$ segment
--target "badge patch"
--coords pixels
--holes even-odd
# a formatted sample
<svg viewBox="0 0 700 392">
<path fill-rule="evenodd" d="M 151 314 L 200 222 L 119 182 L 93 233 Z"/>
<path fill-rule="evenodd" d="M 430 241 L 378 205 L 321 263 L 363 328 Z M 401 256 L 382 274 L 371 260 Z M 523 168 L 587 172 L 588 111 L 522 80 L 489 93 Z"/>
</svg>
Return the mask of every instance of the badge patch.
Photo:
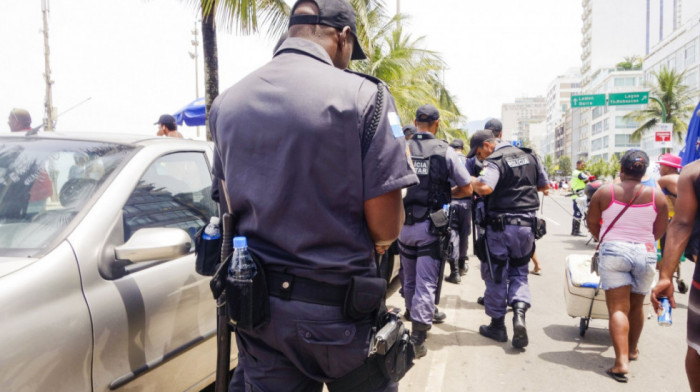
<svg viewBox="0 0 700 392">
<path fill-rule="evenodd" d="M 421 176 L 429 175 L 429 165 L 430 167 L 429 159 L 425 158 L 412 158 L 413 166 L 416 175 Z"/>
<path fill-rule="evenodd" d="M 405 136 L 403 134 L 400 119 L 397 113 L 392 111 L 393 112 L 388 112 L 388 120 L 392 130 L 393 135 L 397 138 Z"/>
<path fill-rule="evenodd" d="M 520 157 L 522 158 L 506 159 L 506 163 L 507 163 L 509 167 L 517 167 L 529 164 L 529 161 L 527 157 Z"/>
</svg>

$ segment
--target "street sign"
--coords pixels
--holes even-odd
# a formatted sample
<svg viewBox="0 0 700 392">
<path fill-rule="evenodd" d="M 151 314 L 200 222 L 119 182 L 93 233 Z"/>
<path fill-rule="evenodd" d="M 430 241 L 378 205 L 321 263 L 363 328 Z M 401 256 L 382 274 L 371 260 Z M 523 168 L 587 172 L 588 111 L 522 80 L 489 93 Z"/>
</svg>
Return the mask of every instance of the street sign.
<svg viewBox="0 0 700 392">
<path fill-rule="evenodd" d="M 612 93 L 608 95 L 608 105 L 632 105 L 647 104 L 649 100 L 649 92 L 629 92 L 627 93 Z"/>
<path fill-rule="evenodd" d="M 592 95 L 577 95 L 571 96 L 571 107 L 574 108 L 582 107 L 605 106 L 606 104 L 605 94 L 594 94 Z"/>
<path fill-rule="evenodd" d="M 661 148 L 672 148 L 672 143 L 673 123 L 661 123 L 657 125 L 655 133 L 655 146 Z"/>
</svg>

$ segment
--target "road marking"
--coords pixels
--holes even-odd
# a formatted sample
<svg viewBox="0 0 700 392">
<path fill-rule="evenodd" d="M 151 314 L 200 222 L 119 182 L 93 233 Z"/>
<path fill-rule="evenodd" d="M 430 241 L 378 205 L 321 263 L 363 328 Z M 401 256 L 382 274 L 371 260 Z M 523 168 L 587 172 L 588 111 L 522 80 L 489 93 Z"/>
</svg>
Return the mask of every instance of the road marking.
<svg viewBox="0 0 700 392">
<path fill-rule="evenodd" d="M 545 216 L 544 219 L 548 220 L 549 221 L 558 226 L 562 226 L 559 223 L 550 218 Z"/>
<path fill-rule="evenodd" d="M 442 347 L 442 349 L 438 351 L 432 351 L 431 367 L 427 379 L 429 381 L 425 391 L 428 392 L 439 392 L 443 390 L 443 383 L 445 379 L 446 368 L 448 356 L 448 351 L 447 347 Z M 455 320 L 456 314 L 457 296 L 449 296 L 447 299 L 446 308 L 442 310 L 445 311 L 448 320 Z"/>
</svg>

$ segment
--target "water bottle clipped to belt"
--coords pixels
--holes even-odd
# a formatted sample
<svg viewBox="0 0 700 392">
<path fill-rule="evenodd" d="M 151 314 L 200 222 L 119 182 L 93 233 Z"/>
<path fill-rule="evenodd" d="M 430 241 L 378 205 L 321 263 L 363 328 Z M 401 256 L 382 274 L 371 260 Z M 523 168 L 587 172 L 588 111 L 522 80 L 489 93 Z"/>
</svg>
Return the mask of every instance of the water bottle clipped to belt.
<svg viewBox="0 0 700 392">
<path fill-rule="evenodd" d="M 220 227 L 220 221 L 218 217 L 211 217 L 210 222 L 195 235 L 195 246 L 196 260 L 195 267 L 197 273 L 207 276 L 213 276 L 220 261 L 222 239 Z"/>
<path fill-rule="evenodd" d="M 248 250 L 247 237 L 240 236 L 233 239 L 233 251 L 227 279 L 226 291 L 228 312 L 230 318 L 238 328 L 251 329 L 263 325 L 269 318 L 269 299 L 264 274 L 262 267 Z"/>
</svg>

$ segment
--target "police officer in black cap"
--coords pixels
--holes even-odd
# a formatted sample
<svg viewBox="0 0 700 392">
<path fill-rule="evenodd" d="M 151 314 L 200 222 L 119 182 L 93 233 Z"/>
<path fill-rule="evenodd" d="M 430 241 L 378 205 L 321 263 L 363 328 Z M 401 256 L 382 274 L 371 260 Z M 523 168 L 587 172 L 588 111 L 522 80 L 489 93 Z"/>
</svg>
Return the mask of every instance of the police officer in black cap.
<svg viewBox="0 0 700 392">
<path fill-rule="evenodd" d="M 467 275 L 468 267 L 468 237 L 471 232 L 471 196 L 465 197 L 453 197 L 451 203 L 453 216 L 451 222 L 453 230 L 451 233 L 452 247 L 453 251 L 449 258 L 450 275 L 445 278 L 446 281 L 457 284 L 461 282 L 461 276 Z M 455 139 L 448 145 L 454 149 L 461 164 L 466 167 L 466 157 L 463 152 L 464 146 L 464 142 L 460 139 Z"/>
<path fill-rule="evenodd" d="M 346 0 L 299 0 L 292 6 L 288 35 L 270 62 L 252 73 L 221 94 L 213 103 L 210 116 L 211 132 L 215 142 L 214 176 L 216 181 L 224 181 L 232 213 L 236 218 L 235 233 L 247 237 L 248 249 L 260 262 L 266 277 L 269 294 L 269 322 L 254 328 L 237 328 L 236 336 L 246 387 L 256 391 L 320 391 L 325 383 L 336 383 L 355 370 L 362 369 L 368 356 L 370 331 L 374 324 L 372 314 L 352 319 L 344 307 L 346 295 L 354 292 L 349 282 L 376 277 L 374 255 L 385 251 L 398 236 L 403 220 L 401 189 L 419 183 L 407 157 L 404 137 L 393 99 L 385 85 L 378 80 L 346 71 L 350 60 L 366 58 L 357 40 L 354 10 Z M 361 385 L 358 390 L 378 391 L 395 390 L 397 386 L 382 378 L 379 368 L 353 380 Z"/>
<path fill-rule="evenodd" d="M 540 162 L 529 149 L 521 149 L 495 138 L 491 129 L 475 132 L 470 141 L 470 150 L 468 157 L 477 157 L 484 165 L 480 176 L 473 179 L 474 190 L 481 196 L 486 196 L 486 240 L 475 251 L 481 253 L 488 252 L 488 257 L 482 257 L 481 272 L 486 285 L 484 301 L 487 315 L 491 316 L 491 323 L 480 327 L 479 331 L 481 335 L 503 343 L 508 340 L 504 320 L 506 313 L 506 303 L 514 309 L 512 345 L 517 348 L 524 348 L 529 344 L 525 321 L 525 314 L 531 303 L 528 281 L 528 264 L 535 249 L 534 231 L 536 223 L 536 211 L 539 206 L 538 190 L 548 190 L 548 179 Z"/>
<path fill-rule="evenodd" d="M 441 210 L 450 203 L 452 197 L 468 197 L 472 192 L 469 174 L 453 149 L 444 141 L 434 138 L 440 123 L 438 110 L 432 105 L 423 105 L 417 109 L 415 123 L 418 132 L 408 142 L 414 169 L 420 181 L 418 186 L 409 188 L 404 199 L 406 214 L 405 224 L 399 237 L 402 272 L 402 286 L 406 309 L 405 318 L 412 320 L 412 333 L 411 338 L 414 343 L 417 358 L 427 354 L 425 343 L 427 332 L 433 323 L 443 322 L 446 315 L 435 308 L 437 288 L 441 281 L 440 270 L 442 257 L 439 236 L 431 233 L 435 225 L 431 220 L 430 215 Z M 455 184 L 453 188 L 450 181 Z"/>
</svg>

